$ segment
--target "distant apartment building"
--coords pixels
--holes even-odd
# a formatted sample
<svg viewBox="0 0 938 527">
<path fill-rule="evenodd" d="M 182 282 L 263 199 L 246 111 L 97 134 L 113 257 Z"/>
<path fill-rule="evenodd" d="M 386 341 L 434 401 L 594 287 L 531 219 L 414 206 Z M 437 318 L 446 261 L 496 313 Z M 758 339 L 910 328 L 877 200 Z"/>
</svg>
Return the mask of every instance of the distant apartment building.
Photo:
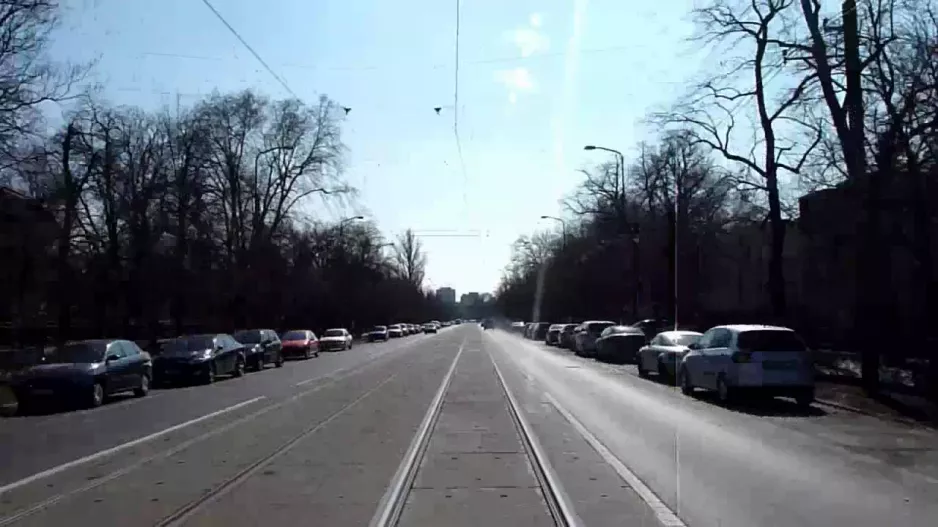
<svg viewBox="0 0 938 527">
<path fill-rule="evenodd" d="M 443 303 L 448 304 L 456 304 L 456 292 L 453 288 L 447 287 L 442 287 L 437 289 L 436 295 Z"/>
<path fill-rule="evenodd" d="M 480 303 L 480 294 L 477 292 L 471 292 L 462 295 L 460 299 L 460 304 L 467 306 L 474 306 Z"/>
</svg>

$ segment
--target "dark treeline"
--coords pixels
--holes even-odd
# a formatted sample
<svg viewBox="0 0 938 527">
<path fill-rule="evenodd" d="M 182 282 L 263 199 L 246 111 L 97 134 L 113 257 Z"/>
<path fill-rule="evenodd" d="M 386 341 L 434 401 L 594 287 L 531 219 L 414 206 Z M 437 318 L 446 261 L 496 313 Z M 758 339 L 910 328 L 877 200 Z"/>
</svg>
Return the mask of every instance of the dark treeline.
<svg viewBox="0 0 938 527">
<path fill-rule="evenodd" d="M 344 326 L 358 330 L 372 324 L 440 318 L 442 306 L 422 288 L 426 257 L 412 231 L 386 243 L 377 226 L 357 216 L 332 224 L 314 220 L 329 204 L 342 208 L 353 202 L 355 191 L 341 177 L 345 149 L 341 140 L 342 109 L 325 96 L 311 104 L 295 100 L 274 100 L 252 91 L 208 96 L 191 107 L 160 111 L 113 105 L 79 89 L 88 68 L 53 64 L 44 55 L 58 8 L 53 1 L 17 0 L 0 5 L 0 142 L 3 197 L 2 313 L 6 339 L 23 343 L 36 339 L 115 335 L 137 338 L 185 332 L 262 326 L 275 328 Z M 63 124 L 51 130 L 43 119 L 42 104 L 57 101 L 65 110 Z"/>
<path fill-rule="evenodd" d="M 703 68 L 706 76 L 694 82 L 689 93 L 665 111 L 653 111 L 647 120 L 658 136 L 632 149 L 620 179 L 615 164 L 602 164 L 583 170 L 584 180 L 566 200 L 566 241 L 560 230 L 519 238 L 497 297 L 502 312 L 515 319 L 556 321 L 609 318 L 627 321 L 656 316 L 699 327 L 736 322 L 777 322 L 797 328 L 815 345 L 860 352 L 863 358 L 863 381 L 868 389 L 877 390 L 880 361 L 910 356 L 931 359 L 938 345 L 929 332 L 938 318 L 938 281 L 936 212 L 938 208 L 938 7 L 933 0 L 862 0 L 827 6 L 805 0 L 713 0 L 694 11 L 698 43 L 720 59 Z"/>
</svg>

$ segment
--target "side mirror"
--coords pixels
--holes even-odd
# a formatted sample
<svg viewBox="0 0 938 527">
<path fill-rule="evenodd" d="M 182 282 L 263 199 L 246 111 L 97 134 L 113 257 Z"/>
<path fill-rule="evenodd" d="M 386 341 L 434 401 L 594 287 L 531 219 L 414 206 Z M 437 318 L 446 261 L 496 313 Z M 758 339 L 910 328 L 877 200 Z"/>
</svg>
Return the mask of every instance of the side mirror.
<svg viewBox="0 0 938 527">
<path fill-rule="evenodd" d="M 118 360 L 121 358 L 116 354 L 111 354 L 107 356 L 105 362 L 109 362 Z"/>
</svg>

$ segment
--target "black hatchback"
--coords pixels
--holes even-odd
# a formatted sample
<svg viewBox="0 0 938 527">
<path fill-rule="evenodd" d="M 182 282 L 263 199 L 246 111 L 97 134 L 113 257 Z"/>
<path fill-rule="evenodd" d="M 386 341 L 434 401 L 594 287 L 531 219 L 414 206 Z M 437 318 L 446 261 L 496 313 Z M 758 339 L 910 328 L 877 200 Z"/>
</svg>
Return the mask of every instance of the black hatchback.
<svg viewBox="0 0 938 527">
<path fill-rule="evenodd" d="M 260 371 L 268 364 L 272 364 L 279 368 L 283 366 L 284 360 L 282 350 L 282 342 L 275 331 L 268 329 L 252 329 L 235 332 L 233 336 L 237 341 L 245 345 L 246 351 L 246 366 L 253 371 Z"/>
</svg>

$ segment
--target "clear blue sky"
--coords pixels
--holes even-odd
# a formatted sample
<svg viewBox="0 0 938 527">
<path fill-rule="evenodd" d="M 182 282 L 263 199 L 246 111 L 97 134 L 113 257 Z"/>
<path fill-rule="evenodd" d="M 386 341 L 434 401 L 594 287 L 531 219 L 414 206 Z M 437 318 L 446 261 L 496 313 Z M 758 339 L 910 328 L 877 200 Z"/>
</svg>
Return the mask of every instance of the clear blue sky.
<svg viewBox="0 0 938 527">
<path fill-rule="evenodd" d="M 577 168 L 602 159 L 602 153 L 581 150 L 588 142 L 629 151 L 643 136 L 642 118 L 650 108 L 666 104 L 683 91 L 684 82 L 700 70 L 686 38 L 691 30 L 686 15 L 691 3 L 624 0 L 462 0 L 458 112 L 465 171 L 461 170 L 453 129 L 456 0 L 212 0 L 216 8 L 301 98 L 312 101 L 322 93 L 353 109 L 343 129 L 349 152 L 345 178 L 361 190 L 357 210 L 366 211 L 389 237 L 409 227 L 420 233 L 447 232 L 482 235 L 474 237 L 424 237 L 430 286 L 453 286 L 458 293 L 493 291 L 509 258 L 511 242 L 520 234 L 556 227 L 539 216 L 563 214 L 560 200 L 578 184 Z M 224 92 L 253 88 L 275 97 L 287 97 L 286 92 L 199 0 L 65 0 L 66 14 L 52 50 L 56 58 L 75 60 L 99 59 L 94 73 L 111 102 L 153 108 L 175 104 L 178 92 L 184 105 L 215 89 Z M 319 207 L 313 212 L 324 219 L 351 213 Z M 435 106 L 445 107 L 440 117 L 434 113 Z"/>
</svg>

